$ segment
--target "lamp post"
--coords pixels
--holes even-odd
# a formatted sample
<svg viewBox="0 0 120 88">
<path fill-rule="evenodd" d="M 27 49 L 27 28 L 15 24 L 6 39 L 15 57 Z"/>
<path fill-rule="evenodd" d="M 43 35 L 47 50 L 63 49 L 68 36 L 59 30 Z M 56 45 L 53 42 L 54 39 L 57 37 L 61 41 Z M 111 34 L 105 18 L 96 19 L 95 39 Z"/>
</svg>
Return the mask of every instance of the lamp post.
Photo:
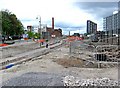
<svg viewBox="0 0 120 88">
<path fill-rule="evenodd" d="M 42 39 L 42 35 L 41 26 L 41 16 L 35 18 L 38 19 L 39 19 L 39 25 L 40 27 L 38 31 L 40 34 L 40 39 Z"/>
</svg>

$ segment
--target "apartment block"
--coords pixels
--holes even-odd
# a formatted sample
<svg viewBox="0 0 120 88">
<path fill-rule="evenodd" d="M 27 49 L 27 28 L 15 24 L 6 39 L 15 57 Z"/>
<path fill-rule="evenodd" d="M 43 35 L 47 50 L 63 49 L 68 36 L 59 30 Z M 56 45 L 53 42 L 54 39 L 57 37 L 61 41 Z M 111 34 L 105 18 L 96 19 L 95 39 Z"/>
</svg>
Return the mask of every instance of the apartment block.
<svg viewBox="0 0 120 88">
<path fill-rule="evenodd" d="M 89 20 L 87 20 L 87 34 L 93 34 L 97 32 L 97 24 Z"/>
</svg>

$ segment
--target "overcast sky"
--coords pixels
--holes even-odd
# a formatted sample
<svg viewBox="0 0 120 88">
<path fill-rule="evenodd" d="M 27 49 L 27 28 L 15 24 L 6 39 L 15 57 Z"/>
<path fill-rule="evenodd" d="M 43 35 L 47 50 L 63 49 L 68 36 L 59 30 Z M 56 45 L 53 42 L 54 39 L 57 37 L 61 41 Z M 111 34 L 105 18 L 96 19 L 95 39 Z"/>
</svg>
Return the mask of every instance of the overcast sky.
<svg viewBox="0 0 120 88">
<path fill-rule="evenodd" d="M 112 15 L 112 12 L 116 10 L 117 10 L 117 2 L 120 0 L 102 0 L 98 2 L 97 0 L 0 0 L 0 10 L 7 9 L 12 12 L 20 19 L 24 26 L 25 27 L 28 25 L 38 25 L 38 19 L 37 21 L 36 17 L 41 17 L 42 23 L 43 24 L 47 24 L 48 27 L 51 27 L 51 20 L 53 16 L 55 20 L 55 28 L 59 28 L 63 29 L 63 33 L 66 34 L 68 34 L 70 30 L 72 34 L 75 32 L 85 33 L 86 31 L 86 22 L 87 20 L 91 20 L 96 23 L 98 24 L 98 30 L 103 30 L 103 25 L 102 27 L 103 22 L 103 18 L 107 16 Z"/>
</svg>

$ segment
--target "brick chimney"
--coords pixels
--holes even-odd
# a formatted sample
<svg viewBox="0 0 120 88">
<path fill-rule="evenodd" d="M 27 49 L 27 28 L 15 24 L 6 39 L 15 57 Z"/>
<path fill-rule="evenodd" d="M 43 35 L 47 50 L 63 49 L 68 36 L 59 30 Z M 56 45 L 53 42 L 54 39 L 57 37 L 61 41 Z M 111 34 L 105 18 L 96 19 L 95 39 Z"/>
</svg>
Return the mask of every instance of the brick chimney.
<svg viewBox="0 0 120 88">
<path fill-rule="evenodd" d="M 54 17 L 52 17 L 52 29 L 54 29 Z"/>
</svg>

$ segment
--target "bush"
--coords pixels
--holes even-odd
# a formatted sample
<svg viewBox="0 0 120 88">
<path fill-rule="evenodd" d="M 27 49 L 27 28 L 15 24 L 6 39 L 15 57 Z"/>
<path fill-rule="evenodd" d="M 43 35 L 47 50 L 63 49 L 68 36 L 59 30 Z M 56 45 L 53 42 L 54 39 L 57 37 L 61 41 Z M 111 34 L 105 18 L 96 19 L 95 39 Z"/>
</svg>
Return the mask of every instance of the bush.
<svg viewBox="0 0 120 88">
<path fill-rule="evenodd" d="M 39 39 L 40 38 L 40 34 L 38 33 L 34 33 L 30 31 L 28 33 L 27 31 L 28 37 L 28 38 L 32 38 Z"/>
<path fill-rule="evenodd" d="M 37 39 L 40 38 L 40 34 L 39 33 L 35 33 L 33 37 L 33 38 Z"/>
<path fill-rule="evenodd" d="M 33 38 L 34 34 L 33 32 L 29 31 L 26 33 L 28 34 L 28 38 Z"/>
</svg>

